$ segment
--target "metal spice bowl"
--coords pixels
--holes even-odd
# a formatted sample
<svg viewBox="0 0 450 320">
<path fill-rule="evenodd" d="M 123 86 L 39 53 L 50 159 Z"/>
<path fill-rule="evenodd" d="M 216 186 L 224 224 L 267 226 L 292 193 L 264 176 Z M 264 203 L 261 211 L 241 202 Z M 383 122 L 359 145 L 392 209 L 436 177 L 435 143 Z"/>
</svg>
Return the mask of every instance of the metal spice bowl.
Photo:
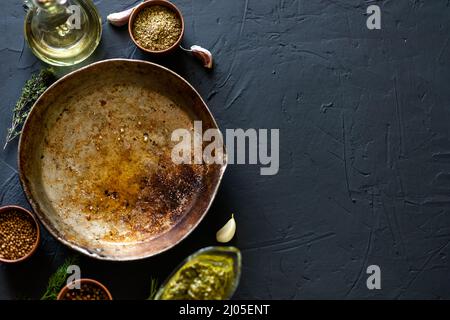
<svg viewBox="0 0 450 320">
<path fill-rule="evenodd" d="M 156 54 L 163 55 L 172 52 L 179 47 L 181 41 L 183 37 L 185 28 L 184 19 L 182 15 L 180 10 L 172 3 L 168 1 L 164 0 L 148 0 L 135 7 L 131 15 L 129 20 L 128 27 L 129 34 L 131 38 L 136 45 L 138 47 L 145 52 L 152 54 Z M 142 10 L 151 6 L 155 6 L 155 5 L 167 7 L 177 15 L 181 22 L 181 32 L 179 37 L 177 41 L 170 47 L 166 49 L 157 51 L 147 49 L 140 45 L 136 39 L 133 33 L 133 27 L 135 22 L 138 15 Z"/>
<path fill-rule="evenodd" d="M 152 256 L 169 249 L 184 239 L 202 221 L 216 194 L 226 166 L 226 153 L 222 164 L 175 164 L 171 159 L 171 151 L 175 142 L 171 141 L 171 133 L 175 130 L 181 128 L 193 131 L 194 120 L 202 121 L 203 130 L 219 128 L 205 103 L 192 86 L 177 74 L 161 66 L 149 62 L 123 59 L 115 59 L 98 62 L 80 69 L 60 79 L 45 92 L 34 105 L 24 126 L 19 145 L 19 172 L 24 191 L 38 218 L 54 237 L 66 245 L 93 258 L 117 261 L 141 259 Z"/>
</svg>

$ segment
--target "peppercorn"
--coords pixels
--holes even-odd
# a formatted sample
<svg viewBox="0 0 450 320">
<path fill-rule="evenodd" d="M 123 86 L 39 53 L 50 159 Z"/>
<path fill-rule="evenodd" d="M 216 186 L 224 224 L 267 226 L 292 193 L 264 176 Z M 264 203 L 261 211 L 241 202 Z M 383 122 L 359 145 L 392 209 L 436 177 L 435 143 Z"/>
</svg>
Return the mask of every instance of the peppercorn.
<svg viewBox="0 0 450 320">
<path fill-rule="evenodd" d="M 13 211 L 5 212 L 0 214 L 0 258 L 13 261 L 22 258 L 32 251 L 37 241 L 37 227 L 35 221 L 27 213 L 16 210 L 11 210 Z"/>
<path fill-rule="evenodd" d="M 71 289 L 66 292 L 62 299 L 63 300 L 111 300 L 107 294 L 104 289 L 94 284 L 88 283 L 82 283 L 79 289 Z"/>
</svg>

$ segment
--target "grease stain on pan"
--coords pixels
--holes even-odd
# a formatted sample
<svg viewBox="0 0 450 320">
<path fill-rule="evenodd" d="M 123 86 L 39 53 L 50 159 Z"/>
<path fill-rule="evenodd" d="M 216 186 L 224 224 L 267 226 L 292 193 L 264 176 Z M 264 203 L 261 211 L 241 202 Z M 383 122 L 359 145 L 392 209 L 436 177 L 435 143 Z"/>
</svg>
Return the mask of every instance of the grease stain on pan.
<svg viewBox="0 0 450 320">
<path fill-rule="evenodd" d="M 175 224 L 185 211 L 185 207 L 191 205 L 196 193 L 202 190 L 206 165 L 174 165 L 170 158 L 172 147 L 171 132 L 178 128 L 192 129 L 191 117 L 181 108 L 165 97 L 157 93 L 127 84 L 107 84 L 99 90 L 86 90 L 82 100 L 76 95 L 65 101 L 63 111 L 45 135 L 42 164 L 42 179 L 47 193 L 63 219 L 71 224 L 77 234 L 84 234 L 97 240 L 114 242 L 141 241 L 160 234 Z"/>
</svg>

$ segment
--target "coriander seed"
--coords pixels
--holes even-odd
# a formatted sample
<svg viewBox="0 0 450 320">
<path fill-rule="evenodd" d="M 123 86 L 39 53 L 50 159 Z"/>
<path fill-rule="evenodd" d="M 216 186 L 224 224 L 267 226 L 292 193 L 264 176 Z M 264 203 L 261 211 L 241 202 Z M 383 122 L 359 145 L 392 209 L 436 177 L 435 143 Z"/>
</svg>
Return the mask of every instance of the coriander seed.
<svg viewBox="0 0 450 320">
<path fill-rule="evenodd" d="M 0 213 L 0 258 L 9 261 L 19 260 L 31 252 L 35 247 L 38 236 L 38 232 L 36 224 L 33 218 L 27 213 L 14 209 L 10 209 L 12 210 Z"/>
</svg>

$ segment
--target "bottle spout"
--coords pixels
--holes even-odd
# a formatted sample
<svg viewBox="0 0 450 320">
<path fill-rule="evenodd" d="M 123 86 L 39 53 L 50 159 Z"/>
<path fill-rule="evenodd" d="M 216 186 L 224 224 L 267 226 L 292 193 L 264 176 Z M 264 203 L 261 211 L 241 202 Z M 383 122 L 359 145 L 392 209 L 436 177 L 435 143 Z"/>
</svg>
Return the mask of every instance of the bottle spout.
<svg viewBox="0 0 450 320">
<path fill-rule="evenodd" d="M 35 7 L 33 1 L 31 0 L 24 0 L 23 3 L 23 7 L 26 12 L 27 12 Z"/>
<path fill-rule="evenodd" d="M 64 8 L 68 4 L 68 0 L 23 0 L 23 7 L 24 7 L 26 11 L 33 9 L 38 9 L 36 8 L 42 9 L 46 11 L 54 12 L 60 10 L 60 8 Z"/>
<path fill-rule="evenodd" d="M 57 5 L 64 5 L 69 1 L 67 0 L 30 0 L 35 3 L 35 5 L 45 8 L 49 7 L 56 4 Z"/>
</svg>

